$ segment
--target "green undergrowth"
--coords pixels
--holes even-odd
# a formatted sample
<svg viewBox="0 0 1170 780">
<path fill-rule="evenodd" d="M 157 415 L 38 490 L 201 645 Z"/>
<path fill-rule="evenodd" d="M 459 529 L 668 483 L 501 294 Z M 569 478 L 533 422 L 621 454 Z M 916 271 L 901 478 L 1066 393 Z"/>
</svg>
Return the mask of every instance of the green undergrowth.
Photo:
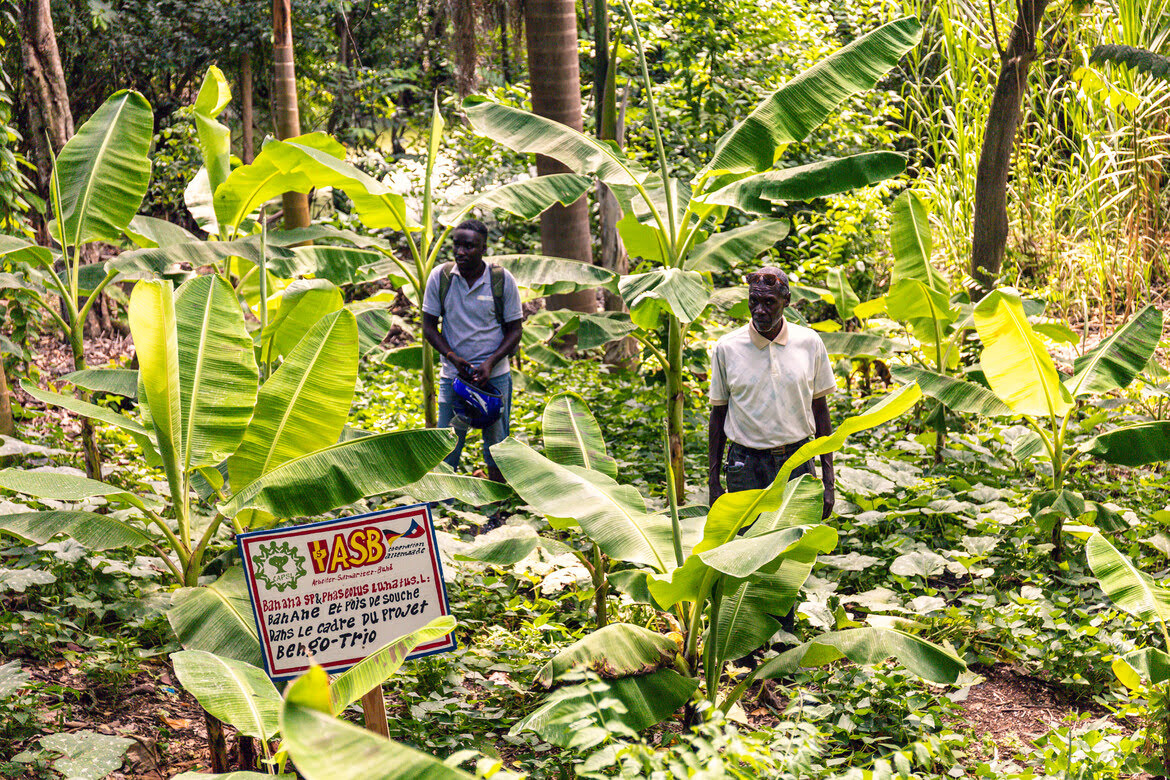
<svg viewBox="0 0 1170 780">
<path fill-rule="evenodd" d="M 442 757 L 470 747 L 504 759 L 509 769 L 537 778 L 575 776 L 845 778 L 916 777 L 1125 777 L 1145 749 L 1145 702 L 1118 686 L 1109 667 L 1114 657 L 1156 641 L 1153 629 L 1116 610 L 1098 587 L 1075 537 L 1065 561 L 1056 565 L 1034 531 L 1027 504 L 1042 477 L 1036 465 L 1016 462 L 1010 447 L 1020 428 L 984 422 L 978 430 L 952 430 L 939 465 L 922 421 L 908 417 L 850 439 L 836 458 L 838 497 L 833 523 L 841 538 L 836 551 L 819 559 L 799 610 L 795 633 L 801 636 L 897 617 L 917 622 L 932 641 L 950 643 L 971 668 L 952 688 L 931 687 L 893 664 L 865 669 L 841 664 L 804 671 L 763 691 L 754 690 L 725 717 L 703 708 L 690 731 L 676 725 L 631 738 L 616 734 L 585 754 L 561 750 L 528 733 L 509 734 L 513 724 L 537 705 L 536 673 L 548 657 L 593 630 L 593 593 L 588 574 L 573 555 L 538 553 L 510 568 L 444 560 L 452 611 L 459 621 L 457 651 L 407 664 L 388 687 L 391 737 Z M 153 658 L 175 649 L 162 611 L 169 599 L 158 561 L 140 553 L 87 551 L 66 540 L 36 547 L 0 546 L 0 662 L 43 667 L 65 658 L 83 671 L 73 687 L 28 679 L 9 692 L 0 681 L 0 774 L 17 776 L 56 756 L 38 749 L 40 737 L 60 730 L 96 700 L 114 707 L 119 690 Z M 617 460 L 619 477 L 663 504 L 662 430 L 656 419 L 661 387 L 590 361 L 564 369 L 540 369 L 545 386 L 580 393 L 591 406 Z M 1166 472 L 1089 467 L 1073 478 L 1077 488 L 1108 507 L 1095 521 L 1121 551 L 1159 579 L 1170 564 Z M 1044 680 L 1064 703 L 1065 722 L 1034 743 L 996 744 L 967 724 L 963 703 L 996 663 Z M 364 363 L 350 425 L 374 432 L 421 425 L 417 380 L 404 370 Z M 578 545 L 513 499 L 498 507 L 436 506 L 436 524 L 450 553 L 469 543 L 487 515 L 501 507 L 508 523 L 489 539 L 535 531 Z M 161 476 L 139 462 L 129 441 L 102 430 L 113 482 L 145 493 Z M 688 475 L 693 486 L 705 469 L 706 403 L 695 382 L 687 405 Z M 76 449 L 56 433 L 29 440 L 28 467 L 77 469 Z M 514 398 L 513 436 L 538 445 L 545 394 L 518 389 Z M 610 618 L 669 632 L 668 618 L 613 593 Z M 834 400 L 835 420 L 861 409 L 869 400 L 840 394 Z M 50 506 L 4 494 L 0 512 Z M 483 465 L 475 434 L 464 454 L 464 471 Z M 373 500 L 357 510 L 412 500 L 402 496 Z M 231 554 L 226 533 L 216 543 L 218 553 Z M 691 492 L 687 502 L 706 500 L 702 492 Z M 24 764 L 9 760 L 24 750 Z"/>
</svg>

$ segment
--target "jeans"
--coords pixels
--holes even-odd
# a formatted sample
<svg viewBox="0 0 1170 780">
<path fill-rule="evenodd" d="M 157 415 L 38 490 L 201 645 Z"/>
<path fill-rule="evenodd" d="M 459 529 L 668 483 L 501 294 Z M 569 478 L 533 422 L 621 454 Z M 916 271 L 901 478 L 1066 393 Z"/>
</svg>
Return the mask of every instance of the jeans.
<svg viewBox="0 0 1170 780">
<path fill-rule="evenodd" d="M 453 468 L 457 470 L 465 442 L 468 426 L 463 420 L 455 415 L 453 409 L 454 401 L 453 378 L 442 377 L 439 384 L 438 407 L 438 428 L 452 427 L 457 435 L 457 443 L 455 448 L 444 460 Z M 488 379 L 487 385 L 502 395 L 503 405 L 501 417 L 494 424 L 483 430 L 483 450 L 486 463 L 489 468 L 495 468 L 495 463 L 489 451 L 490 446 L 501 442 L 509 435 L 512 386 L 510 372 Z"/>
</svg>

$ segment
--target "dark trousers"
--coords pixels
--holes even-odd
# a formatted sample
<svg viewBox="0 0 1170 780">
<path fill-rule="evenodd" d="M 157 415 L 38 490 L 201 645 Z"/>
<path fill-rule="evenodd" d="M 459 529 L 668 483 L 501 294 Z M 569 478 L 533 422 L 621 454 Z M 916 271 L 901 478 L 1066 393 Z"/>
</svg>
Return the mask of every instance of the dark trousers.
<svg viewBox="0 0 1170 780">
<path fill-rule="evenodd" d="M 734 442 L 729 442 L 725 468 L 726 490 L 732 492 L 753 489 L 764 489 L 770 486 L 788 458 L 810 440 L 806 438 L 802 441 L 768 450 L 753 449 Z M 790 473 L 789 481 L 803 474 L 817 477 L 810 459 L 801 464 Z M 778 618 L 785 631 L 792 633 L 795 626 L 794 614 L 791 610 Z"/>
<path fill-rule="evenodd" d="M 770 486 L 788 458 L 807 442 L 807 438 L 799 442 L 768 450 L 753 449 L 734 442 L 729 442 L 725 468 L 726 490 L 732 492 L 753 489 L 764 489 Z M 816 477 L 811 459 L 795 468 L 789 476 L 790 480 L 804 474 Z"/>
</svg>

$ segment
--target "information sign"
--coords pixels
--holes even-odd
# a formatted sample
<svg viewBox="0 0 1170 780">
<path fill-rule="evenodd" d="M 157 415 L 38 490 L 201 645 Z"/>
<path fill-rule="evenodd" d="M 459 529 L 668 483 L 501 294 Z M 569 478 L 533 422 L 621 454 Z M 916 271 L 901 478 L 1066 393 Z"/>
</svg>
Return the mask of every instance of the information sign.
<svg viewBox="0 0 1170 780">
<path fill-rule="evenodd" d="M 237 537 L 266 669 L 272 679 L 290 679 L 308 670 L 310 658 L 331 673 L 343 671 L 394 639 L 415 630 L 449 611 L 429 506 L 422 504 L 304 525 L 244 533 Z M 410 659 L 456 649 L 454 637 L 450 635 L 416 648 Z"/>
</svg>

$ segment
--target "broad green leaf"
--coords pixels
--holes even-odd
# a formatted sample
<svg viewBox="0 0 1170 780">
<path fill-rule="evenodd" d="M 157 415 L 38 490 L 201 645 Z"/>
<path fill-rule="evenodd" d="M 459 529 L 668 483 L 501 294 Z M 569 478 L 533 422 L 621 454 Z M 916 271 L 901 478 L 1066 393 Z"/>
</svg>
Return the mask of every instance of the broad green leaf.
<svg viewBox="0 0 1170 780">
<path fill-rule="evenodd" d="M 684 677 L 669 669 L 661 669 L 649 675 L 627 677 L 560 688 L 549 695 L 539 708 L 513 726 L 510 733 L 517 734 L 525 730 L 535 732 L 548 741 L 561 746 L 568 746 L 576 732 L 583 728 L 583 719 L 603 728 L 607 727 L 606 716 L 611 715 L 626 727 L 636 732 L 654 725 L 667 718 L 688 701 L 698 686 L 698 680 Z M 599 702 L 616 701 L 625 711 L 617 714 L 612 704 L 599 711 Z"/>
<path fill-rule="evenodd" d="M 199 241 L 197 237 L 182 227 L 166 220 L 139 214 L 135 216 L 124 230 L 125 234 L 140 248 L 149 248 L 194 242 Z"/>
<path fill-rule="evenodd" d="M 577 349 L 584 350 L 595 348 L 629 335 L 638 329 L 626 312 L 601 312 L 594 314 L 573 314 L 556 334 L 559 335 L 576 332 L 577 336 Z"/>
<path fill-rule="evenodd" d="M 23 593 L 30 587 L 41 585 L 51 584 L 57 581 L 56 575 L 49 571 L 34 568 L 18 569 L 0 568 L 0 595 L 12 591 L 18 593 Z"/>
<path fill-rule="evenodd" d="M 871 333 L 857 332 L 819 332 L 818 334 L 830 355 L 841 355 L 852 358 L 865 357 L 888 358 L 897 352 L 906 351 L 906 348 L 896 342 Z"/>
<path fill-rule="evenodd" d="M 264 740 L 271 740 L 278 734 L 281 697 L 266 673 L 261 669 L 234 659 L 222 657 L 200 650 L 185 650 L 170 654 L 175 673 L 184 689 L 193 695 L 208 713 L 237 729 L 241 734 Z"/>
<path fill-rule="evenodd" d="M 832 268 L 827 271 L 826 285 L 833 294 L 835 307 L 843 324 L 852 317 L 854 308 L 861 302 L 849 282 L 847 276 L 841 268 Z"/>
<path fill-rule="evenodd" d="M 244 436 L 255 406 L 259 374 L 252 345 L 236 295 L 231 285 L 218 275 L 204 275 L 185 283 L 175 294 L 174 305 L 175 326 L 178 332 L 179 381 L 181 390 L 182 450 L 182 467 L 185 472 L 196 467 L 217 465 L 234 452 Z"/>
<path fill-rule="evenodd" d="M 242 568 L 234 565 L 211 585 L 181 588 L 173 594 L 167 617 L 183 649 L 205 651 L 221 657 L 235 659 L 254 666 L 262 665 L 262 657 L 255 622 Z"/>
<path fill-rule="evenodd" d="M 41 402 L 68 410 L 89 418 L 112 425 L 129 433 L 142 443 L 148 435 L 146 428 L 131 418 L 107 408 L 54 392 L 40 389 L 29 383 L 21 381 L 20 386 L 22 390 Z"/>
<path fill-rule="evenodd" d="M 903 279 L 893 284 L 885 297 L 886 310 L 892 318 L 904 322 L 911 322 L 917 326 L 917 321 L 923 321 L 927 327 L 915 327 L 915 332 L 923 342 L 930 344 L 942 343 L 948 332 L 949 326 L 956 320 L 958 315 L 945 292 L 941 292 L 916 279 Z"/>
<path fill-rule="evenodd" d="M 946 296 L 949 291 L 949 282 L 930 262 L 933 249 L 928 211 L 922 200 L 913 191 L 907 190 L 896 199 L 891 208 L 891 230 L 890 237 L 894 263 L 891 272 L 891 287 L 904 280 L 915 280 Z"/>
<path fill-rule="evenodd" d="M 1108 463 L 1130 466 L 1141 466 L 1170 460 L 1170 421 L 1158 421 L 1121 427 L 1103 433 L 1091 440 L 1088 451 Z"/>
<path fill-rule="evenodd" d="M 1090 63 L 1098 63 L 1105 62 L 1122 65 L 1137 72 L 1151 75 L 1164 81 L 1170 81 L 1170 58 L 1145 48 L 1121 44 L 1099 44 L 1093 50 L 1090 57 Z M 1135 13 L 1143 13 L 1135 7 Z"/>
<path fill-rule="evenodd" d="M 731 593 L 724 596 L 720 605 L 717 632 L 717 658 L 721 661 L 737 659 L 747 655 L 767 642 L 781 627 L 775 616 L 785 615 L 794 605 L 800 589 L 812 571 L 814 562 L 786 558 L 774 574 L 757 574 L 741 584 Z"/>
<path fill-rule="evenodd" d="M 238 489 L 220 511 L 231 517 L 244 508 L 261 508 L 278 518 L 292 518 L 320 514 L 352 503 L 360 499 L 403 488 L 419 480 L 439 463 L 454 447 L 455 435 L 449 428 L 392 432 L 366 437 L 334 445 L 285 462 Z"/>
<path fill-rule="evenodd" d="M 796 201 L 807 201 L 871 185 L 901 174 L 906 167 L 906 158 L 898 153 L 881 151 L 866 153 L 761 173 L 733 182 L 703 197 L 703 202 L 709 206 L 720 205 L 733 207 L 749 213 L 771 214 L 776 205 Z"/>
<path fill-rule="evenodd" d="M 89 730 L 69 732 L 60 732 L 41 737 L 38 743 L 46 750 L 61 753 L 63 757 L 51 761 L 53 768 L 70 780 L 99 780 L 121 768 L 126 751 L 136 743 L 134 739 L 104 734 Z"/>
<path fill-rule="evenodd" d="M 15 660 L 4 664 L 0 665 L 0 699 L 7 698 L 25 686 L 32 678 L 30 674 L 22 670 L 20 662 Z"/>
<path fill-rule="evenodd" d="M 890 572 L 898 576 L 909 577 L 919 576 L 925 579 L 934 576 L 943 574 L 946 570 L 947 560 L 936 553 L 926 550 L 920 550 L 899 555 L 890 565 Z"/>
<path fill-rule="evenodd" d="M 425 626 L 404 636 L 392 640 L 334 679 L 329 687 L 333 712 L 341 713 L 351 704 L 376 687 L 389 680 L 415 648 L 450 634 L 457 626 L 456 620 L 450 616 L 442 616 L 434 619 Z"/>
<path fill-rule="evenodd" d="M 0 235 L 0 257 L 10 262 L 25 262 L 35 265 L 48 265 L 52 263 L 54 256 L 52 251 L 47 248 L 13 236 Z"/>
<path fill-rule="evenodd" d="M 108 516 L 85 511 L 50 510 L 42 512 L 0 515 L 0 531 L 8 533 L 34 544 L 44 544 L 60 534 L 71 538 L 89 550 L 101 550 L 142 547 L 152 543 L 152 537 L 142 530 Z"/>
<path fill-rule="evenodd" d="M 291 685 L 280 713 L 280 725 L 285 747 L 299 773 L 307 780 L 349 780 L 356 777 L 365 780 L 470 780 L 473 776 L 444 764 L 438 759 L 341 720 L 313 706 L 313 702 L 323 700 L 328 702 L 329 693 L 327 676 L 317 667 L 319 674 L 313 682 L 311 691 L 299 683 L 313 674 L 312 670 Z"/>
<path fill-rule="evenodd" d="M 648 262 L 658 265 L 669 265 L 669 242 L 665 236 L 665 232 L 655 223 L 641 222 L 632 211 L 627 211 L 616 225 L 623 247 L 631 258 Z"/>
<path fill-rule="evenodd" d="M 1091 350 L 1074 361 L 1074 376 L 1064 382 L 1073 397 L 1103 393 L 1128 386 L 1149 362 L 1160 341 L 1163 324 L 1163 315 L 1157 307 L 1151 304 L 1143 308 L 1128 322 L 1099 343 Z"/>
<path fill-rule="evenodd" d="M 268 271 L 282 278 L 314 277 L 330 281 L 338 285 L 352 284 L 363 279 L 365 273 L 363 269 L 384 259 L 384 255 L 376 251 L 344 246 L 295 246 L 284 252 L 278 252 L 267 260 Z"/>
<path fill-rule="evenodd" d="M 321 318 L 343 308 L 344 301 L 340 291 L 332 282 L 324 279 L 301 279 L 293 282 L 284 290 L 279 299 L 279 304 L 261 338 L 263 354 L 270 359 L 289 355 L 306 334 Z"/>
<path fill-rule="evenodd" d="M 748 225 L 714 234 L 692 248 L 684 264 L 685 270 L 722 272 L 727 271 L 758 256 L 788 235 L 791 225 L 788 220 L 776 219 L 760 219 Z"/>
<path fill-rule="evenodd" d="M 550 555 L 556 555 L 573 552 L 573 548 L 563 542 L 538 536 L 533 530 L 523 526 L 508 529 L 517 534 L 488 541 L 484 539 L 477 539 L 472 546 L 453 556 L 458 561 L 474 561 L 499 566 L 511 566 L 527 557 L 533 550 L 540 548 L 548 551 Z"/>
<path fill-rule="evenodd" d="M 109 97 L 62 148 L 56 162 L 56 177 L 60 211 L 58 229 L 63 231 L 67 245 L 76 246 L 97 240 L 117 243 L 141 204 L 149 183 L 152 162 L 148 156 L 153 134 L 153 114 L 149 103 L 137 92 L 120 90 Z"/>
<path fill-rule="evenodd" d="M 889 368 L 894 378 L 903 383 L 917 382 L 923 394 L 940 402 L 950 410 L 960 413 L 984 416 L 1010 416 L 1012 412 L 996 395 L 986 388 L 974 382 L 964 381 L 942 374 L 914 366 L 893 366 Z"/>
<path fill-rule="evenodd" d="M 641 626 L 625 623 L 612 623 L 594 631 L 559 652 L 537 672 L 535 683 L 549 689 L 567 674 L 579 673 L 588 669 L 605 678 L 615 678 L 648 673 L 672 661 L 681 650 L 671 638 Z"/>
<path fill-rule="evenodd" d="M 252 417 L 240 445 L 228 461 L 229 476 L 233 491 L 238 491 L 281 464 L 335 443 L 347 419 L 356 382 L 358 357 L 358 335 L 354 315 L 343 308 L 318 320 L 260 390 Z"/>
<path fill-rule="evenodd" d="M 474 506 L 482 506 L 501 501 L 512 495 L 512 489 L 506 484 L 462 474 L 440 470 L 445 464 L 441 464 L 436 470 L 426 474 L 420 479 L 401 488 L 402 492 L 419 501 L 431 502 L 442 501 L 453 498 Z"/>
<path fill-rule="evenodd" d="M 660 312 L 665 308 L 685 324 L 697 319 L 705 309 L 710 292 L 706 280 L 697 272 L 680 270 L 676 268 L 658 268 L 646 273 L 623 276 L 619 282 L 620 292 L 628 308 L 633 322 L 646 330 L 653 330 L 657 325 Z"/>
<path fill-rule="evenodd" d="M 259 236 L 250 236 L 233 241 L 211 241 L 173 244 L 124 252 L 106 263 L 106 270 L 116 270 L 131 279 L 188 278 L 193 274 L 178 269 L 185 265 L 195 268 L 207 266 L 222 266 L 231 258 L 242 258 L 254 265 L 259 263 L 261 255 L 261 242 Z M 297 257 L 292 249 L 269 245 L 266 249 L 266 262 L 270 265 L 297 262 Z"/>
<path fill-rule="evenodd" d="M 544 409 L 542 427 L 546 457 L 559 464 L 576 466 L 599 471 L 616 480 L 618 475 L 616 461 L 607 454 L 606 445 L 599 426 L 584 400 L 577 394 L 563 393 L 548 401 Z"/>
<path fill-rule="evenodd" d="M 714 569 L 734 578 L 743 578 L 756 573 L 782 556 L 810 562 L 820 553 L 828 553 L 837 546 L 837 534 L 835 530 L 825 525 L 815 525 L 780 528 L 750 537 L 737 538 L 711 549 L 698 553 L 701 560 Z"/>
<path fill-rule="evenodd" d="M 119 395 L 133 399 L 137 399 L 138 371 L 129 369 L 85 369 L 64 375 L 61 379 L 91 392 L 103 392 Z"/>
<path fill-rule="evenodd" d="M 486 258 L 489 262 L 497 264 L 510 272 L 516 280 L 518 286 L 532 290 L 539 294 L 544 295 L 573 292 L 578 290 L 600 287 L 616 292 L 618 277 L 611 270 L 573 260 L 539 255 L 501 255 Z"/>
<path fill-rule="evenodd" d="M 474 193 L 452 203 L 439 216 L 439 221 L 445 225 L 455 225 L 473 209 L 502 210 L 526 220 L 534 219 L 554 204 L 569 206 L 592 188 L 592 180 L 588 177 L 570 173 L 563 173 L 540 176 L 512 183 L 481 193 Z"/>
<path fill-rule="evenodd" d="M 889 23 L 858 39 L 817 63 L 769 95 L 753 111 L 720 139 L 710 160 L 699 177 L 729 173 L 741 173 L 768 170 L 787 144 L 803 140 L 851 95 L 872 89 L 883 75 L 897 65 L 902 56 L 921 40 L 921 24 L 914 17 L 906 17 Z"/>
<path fill-rule="evenodd" d="M 1148 623 L 1159 621 L 1164 626 L 1170 614 L 1170 591 L 1155 583 L 1149 575 L 1137 568 L 1131 560 L 1123 555 L 1099 533 L 1093 533 L 1086 543 L 1086 555 L 1089 565 L 1102 588 L 1117 607 Z"/>
<path fill-rule="evenodd" d="M 199 142 L 203 153 L 204 165 L 208 172 L 209 186 L 212 192 L 230 175 L 230 130 L 215 119 L 231 101 L 231 93 L 226 79 L 218 67 L 212 65 L 208 69 L 193 106 L 193 110 Z"/>
<path fill-rule="evenodd" d="M 139 497 L 120 488 L 81 476 L 41 471 L 20 470 L 10 468 L 0 470 L 0 487 L 28 495 L 62 501 L 80 501 L 84 499 L 100 496 L 145 510 L 145 504 Z M 158 508 L 156 503 L 152 508 Z"/>
<path fill-rule="evenodd" d="M 553 120 L 544 118 L 523 110 L 503 105 L 478 96 L 472 96 L 464 99 L 463 106 L 467 117 L 477 134 L 488 137 L 514 151 L 527 154 L 542 154 L 559 161 L 578 174 L 596 176 L 604 182 L 613 185 L 633 185 L 642 183 L 649 174 L 647 170 L 625 156 L 617 145 L 611 141 L 602 141 L 574 130 Z"/>
<path fill-rule="evenodd" d="M 423 357 L 423 348 L 421 344 L 411 344 L 406 346 L 386 351 L 381 358 L 382 364 L 420 371 L 422 367 Z M 432 350 L 433 363 L 438 363 L 438 355 L 437 351 Z"/>
<path fill-rule="evenodd" d="M 664 572 L 674 556 L 671 525 L 669 519 L 647 513 L 643 499 L 634 487 L 619 484 L 601 472 L 555 463 L 514 439 L 510 438 L 492 448 L 492 454 L 507 481 L 520 496 L 544 515 L 556 520 L 575 519 L 587 534 L 610 558 L 649 565 Z"/>
<path fill-rule="evenodd" d="M 1071 407 L 1071 398 L 1060 380 L 1054 364 L 1043 343 L 1032 330 L 1024 311 L 1020 296 L 1013 290 L 1006 288 L 993 291 L 978 304 L 974 313 L 975 325 L 984 347 L 980 360 L 991 388 L 1015 413 L 1033 416 L 1061 416 Z"/>
<path fill-rule="evenodd" d="M 1033 329 L 1036 333 L 1050 340 L 1058 343 L 1074 345 L 1079 342 L 1080 338 L 1065 322 L 1054 320 L 1045 320 L 1032 323 Z"/>
<path fill-rule="evenodd" d="M 874 627 L 862 627 L 827 633 L 788 651 L 762 664 L 757 670 L 757 679 L 769 679 L 792 674 L 801 667 L 818 666 L 843 659 L 859 664 L 873 665 L 892 657 L 914 674 L 936 684 L 953 684 L 966 668 L 966 664 L 949 650 L 897 629 Z"/>
<path fill-rule="evenodd" d="M 173 290 L 169 282 L 140 281 L 134 286 L 129 307 L 129 321 L 139 365 L 140 401 L 146 404 L 173 500 L 185 500 L 184 453 L 183 405 L 180 360 Z"/>
<path fill-rule="evenodd" d="M 1159 685 L 1170 680 L 1170 655 L 1158 648 L 1146 647 L 1131 652 L 1121 657 L 1115 657 L 1112 663 L 1112 669 L 1119 680 L 1131 690 L 1140 690 L 1146 685 Z"/>
</svg>

